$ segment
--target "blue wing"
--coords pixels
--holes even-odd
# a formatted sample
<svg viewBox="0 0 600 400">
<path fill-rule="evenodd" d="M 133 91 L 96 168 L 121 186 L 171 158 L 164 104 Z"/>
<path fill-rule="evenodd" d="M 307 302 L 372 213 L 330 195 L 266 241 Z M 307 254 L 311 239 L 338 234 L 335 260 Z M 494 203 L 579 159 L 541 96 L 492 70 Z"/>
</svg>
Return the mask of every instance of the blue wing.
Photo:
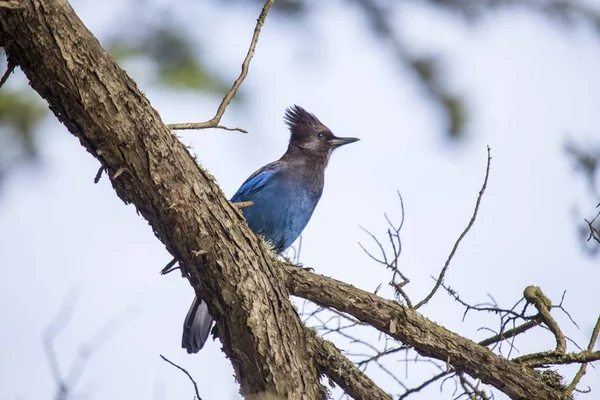
<svg viewBox="0 0 600 400">
<path fill-rule="evenodd" d="M 277 253 L 281 253 L 295 241 L 307 224 L 320 197 L 320 193 L 313 193 L 302 186 L 303 181 L 293 175 L 294 171 L 288 171 L 289 165 L 284 161 L 279 160 L 267 165 L 256 172 L 245 181 L 231 199 L 232 202 L 253 201 L 254 205 L 241 210 L 250 228 L 255 234 L 263 236 L 266 241 L 270 242 Z"/>
<path fill-rule="evenodd" d="M 253 195 L 277 181 L 276 177 L 278 172 L 282 169 L 282 164 L 280 161 L 276 161 L 265 166 L 254 173 L 245 181 L 231 199 L 231 202 L 238 202 L 250 200 L 253 196 Z"/>
</svg>

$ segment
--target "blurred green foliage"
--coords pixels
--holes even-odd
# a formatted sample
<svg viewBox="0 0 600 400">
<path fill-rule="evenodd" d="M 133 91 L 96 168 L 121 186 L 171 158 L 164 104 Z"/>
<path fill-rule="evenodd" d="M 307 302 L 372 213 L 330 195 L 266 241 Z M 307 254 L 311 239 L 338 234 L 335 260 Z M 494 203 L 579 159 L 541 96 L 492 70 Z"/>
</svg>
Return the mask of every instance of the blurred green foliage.
<svg viewBox="0 0 600 400">
<path fill-rule="evenodd" d="M 128 59 L 139 58 L 144 58 L 151 61 L 156 67 L 156 76 L 154 80 L 155 84 L 176 90 L 189 90 L 205 92 L 217 95 L 223 95 L 229 90 L 231 83 L 225 82 L 206 68 L 199 54 L 198 46 L 194 46 L 190 37 L 188 36 L 176 26 L 160 23 L 159 25 L 151 26 L 142 39 L 135 36 L 123 36 L 109 41 L 108 50 L 120 63 L 125 63 Z"/>
<path fill-rule="evenodd" d="M 36 130 L 46 111 L 41 100 L 30 90 L 10 90 L 5 87 L 0 90 L 0 185 L 6 175 L 21 163 L 33 160 L 37 157 L 35 138 Z"/>
</svg>

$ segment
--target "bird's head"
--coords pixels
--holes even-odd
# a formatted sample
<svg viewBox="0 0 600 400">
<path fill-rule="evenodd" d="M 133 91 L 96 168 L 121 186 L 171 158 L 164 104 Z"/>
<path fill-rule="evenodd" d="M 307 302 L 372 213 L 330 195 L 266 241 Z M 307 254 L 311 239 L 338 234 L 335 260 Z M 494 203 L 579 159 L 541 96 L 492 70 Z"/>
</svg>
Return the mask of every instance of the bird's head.
<svg viewBox="0 0 600 400">
<path fill-rule="evenodd" d="M 328 158 L 335 149 L 344 145 L 358 141 L 358 138 L 348 137 L 338 137 L 333 134 L 329 128 L 319 121 L 317 117 L 303 109 L 302 107 L 295 105 L 286 110 L 284 119 L 291 132 L 290 143 L 290 147 L 297 147 L 312 155 L 325 157 Z"/>
</svg>

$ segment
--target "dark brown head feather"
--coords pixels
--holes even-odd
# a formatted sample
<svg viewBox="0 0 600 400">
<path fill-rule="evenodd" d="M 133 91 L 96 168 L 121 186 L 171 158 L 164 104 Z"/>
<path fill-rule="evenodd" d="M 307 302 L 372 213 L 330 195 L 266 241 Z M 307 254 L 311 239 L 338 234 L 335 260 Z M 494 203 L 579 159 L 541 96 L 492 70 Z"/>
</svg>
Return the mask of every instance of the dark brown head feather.
<svg viewBox="0 0 600 400">
<path fill-rule="evenodd" d="M 287 109 L 284 116 L 284 121 L 288 126 L 292 134 L 291 140 L 297 139 L 302 141 L 302 138 L 315 132 L 315 130 L 325 130 L 328 128 L 321 123 L 317 117 L 313 114 L 308 112 L 301 107 L 296 105 L 294 105 Z"/>
</svg>

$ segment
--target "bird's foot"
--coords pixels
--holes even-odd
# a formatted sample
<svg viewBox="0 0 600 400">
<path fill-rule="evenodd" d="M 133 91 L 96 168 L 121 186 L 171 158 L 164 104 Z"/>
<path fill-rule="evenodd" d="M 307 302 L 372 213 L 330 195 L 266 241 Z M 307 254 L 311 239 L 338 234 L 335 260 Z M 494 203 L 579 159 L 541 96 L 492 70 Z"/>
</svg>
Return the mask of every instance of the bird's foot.
<svg viewBox="0 0 600 400">
<path fill-rule="evenodd" d="M 174 265 L 178 262 L 177 261 L 175 258 L 169 262 L 161 271 L 160 273 L 161 275 L 165 275 L 178 269 L 182 269 L 181 268 L 180 266 L 176 266 Z"/>
<path fill-rule="evenodd" d="M 303 264 L 299 263 L 297 264 L 296 265 L 296 266 L 309 272 L 314 272 L 314 268 L 310 267 L 305 267 Z"/>
</svg>

